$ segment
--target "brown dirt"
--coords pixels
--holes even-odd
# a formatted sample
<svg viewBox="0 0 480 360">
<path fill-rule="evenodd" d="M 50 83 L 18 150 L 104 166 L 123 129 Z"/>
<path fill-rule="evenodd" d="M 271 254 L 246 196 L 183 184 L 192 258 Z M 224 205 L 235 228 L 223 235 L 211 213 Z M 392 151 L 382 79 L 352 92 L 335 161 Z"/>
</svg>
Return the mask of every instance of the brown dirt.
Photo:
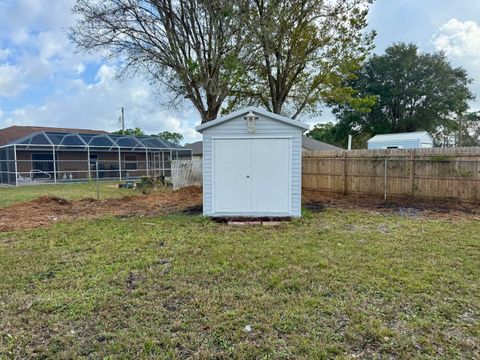
<svg viewBox="0 0 480 360">
<path fill-rule="evenodd" d="M 202 201 L 202 193 L 200 187 L 189 187 L 173 192 L 160 192 L 147 195 L 137 195 L 105 200 L 86 199 L 75 201 L 70 201 L 54 197 L 44 196 L 32 201 L 15 204 L 9 207 L 0 209 L 0 232 L 10 231 L 49 225 L 58 221 L 71 220 L 81 218 L 97 218 L 108 214 L 121 217 L 129 216 L 148 215 L 163 213 L 171 213 L 185 211 L 200 206 Z"/>
<path fill-rule="evenodd" d="M 321 211 L 325 208 L 350 209 L 372 212 L 391 213 L 406 216 L 451 219 L 469 218 L 471 219 L 480 220 L 480 204 L 441 200 L 421 200 L 405 198 L 394 198 L 386 200 L 380 199 L 374 197 L 350 195 L 346 196 L 339 194 L 322 192 L 311 190 L 302 190 L 303 206 L 312 211 Z"/>
<path fill-rule="evenodd" d="M 202 195 L 201 188 L 192 186 L 173 192 L 160 192 L 147 195 L 137 195 L 105 200 L 86 199 L 75 201 L 70 201 L 60 198 L 44 196 L 32 201 L 15 204 L 9 207 L 0 209 L 0 232 L 2 232 L 46 226 L 59 221 L 72 220 L 82 218 L 97 218 L 107 215 L 111 215 L 121 217 L 162 214 L 181 212 L 188 214 L 201 214 Z M 303 190 L 303 206 L 313 212 L 322 211 L 326 208 L 348 209 L 372 212 L 394 213 L 406 216 L 435 218 L 439 217 L 452 219 L 469 218 L 480 220 L 480 205 L 440 201 L 414 201 L 407 199 L 400 199 L 385 201 L 371 197 L 347 196 L 308 190 Z"/>
</svg>

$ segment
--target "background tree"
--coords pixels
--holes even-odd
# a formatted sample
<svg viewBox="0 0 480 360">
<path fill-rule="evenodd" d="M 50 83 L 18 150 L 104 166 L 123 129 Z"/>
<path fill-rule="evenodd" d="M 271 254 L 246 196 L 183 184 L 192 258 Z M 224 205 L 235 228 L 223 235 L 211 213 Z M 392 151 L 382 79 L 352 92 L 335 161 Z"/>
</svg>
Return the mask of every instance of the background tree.
<svg viewBox="0 0 480 360">
<path fill-rule="evenodd" d="M 340 147 L 347 148 L 348 142 L 348 135 L 352 133 L 350 128 L 344 123 L 339 123 L 335 124 L 331 122 L 324 124 L 319 124 L 315 125 L 313 129 L 309 131 L 306 135 L 307 136 L 317 140 L 331 144 Z M 360 133 L 353 137 L 352 142 L 352 148 L 362 148 L 366 147 L 367 141 L 371 136 L 367 133 Z"/>
<path fill-rule="evenodd" d="M 463 114 L 468 108 L 468 102 L 474 98 L 468 86 L 472 82 L 463 68 L 453 68 L 443 53 L 420 53 L 416 45 L 410 44 L 396 44 L 387 48 L 384 55 L 375 55 L 366 61 L 359 71 L 356 79 L 349 81 L 350 86 L 361 94 L 376 96 L 378 100 L 369 112 L 361 112 L 349 105 L 331 103 L 334 112 L 337 116 L 338 122 L 335 126 L 335 139 L 337 143 L 345 144 L 349 133 L 365 139 L 376 134 L 418 131 L 427 131 L 433 134 L 437 133 L 441 129 L 451 131 L 459 128 L 455 119 L 456 114 Z"/>
<path fill-rule="evenodd" d="M 448 128 L 442 126 L 438 128 L 436 132 L 432 134 L 436 145 L 445 147 L 454 146 L 460 146 L 464 147 L 475 146 L 480 146 L 480 112 L 469 112 L 456 116 L 452 121 L 452 125 Z"/>
<path fill-rule="evenodd" d="M 334 145 L 338 145 L 335 132 L 336 128 L 334 123 L 330 122 L 327 123 L 314 125 L 314 128 L 306 134 L 308 137 Z"/>
<path fill-rule="evenodd" d="M 179 133 L 178 133 L 166 131 L 159 133 L 157 136 L 164 140 L 168 141 L 175 144 L 180 144 L 180 143 L 183 139 L 183 135 Z"/>
<path fill-rule="evenodd" d="M 255 104 L 275 113 L 288 115 L 295 119 L 301 112 L 318 112 L 319 104 L 324 100 L 348 103 L 355 108 L 361 109 L 368 108 L 373 104 L 373 99 L 360 97 L 357 91 L 345 85 L 345 80 L 351 78 L 361 62 L 372 48 L 374 33 L 364 34 L 364 30 L 367 25 L 368 6 L 372 0 L 251 0 L 250 4 L 247 30 L 250 41 L 249 50 L 253 55 L 251 62 L 246 64 L 247 71 L 238 79 L 236 88 L 230 101 L 229 108 Z"/>
<path fill-rule="evenodd" d="M 112 134 L 124 135 L 133 136 L 144 136 L 145 134 L 142 129 L 136 127 L 132 129 L 131 128 L 123 130 L 122 129 L 112 132 Z"/>
<path fill-rule="evenodd" d="M 158 137 L 162 139 L 170 142 L 176 144 L 180 144 L 180 143 L 183 139 L 183 135 L 179 133 L 174 132 L 164 131 L 164 132 L 148 135 L 151 136 Z M 131 128 L 123 130 L 118 130 L 111 133 L 113 134 L 132 136 L 146 136 L 146 134 L 143 130 L 138 127 L 136 127 L 132 129 Z"/>
<path fill-rule="evenodd" d="M 230 93 L 230 84 L 242 70 L 241 52 L 244 41 L 244 29 L 242 0 L 103 0 L 77 0 L 73 10 L 78 19 L 76 23 L 70 30 L 70 37 L 79 50 L 97 53 L 106 53 L 108 57 L 123 61 L 120 76 L 130 71 L 143 73 L 153 84 L 167 87 L 173 95 L 173 102 L 189 99 L 200 113 L 202 122 L 215 119 L 225 99 Z"/>
<path fill-rule="evenodd" d="M 458 137 L 457 144 L 460 146 L 480 146 L 480 111 L 468 113 L 464 116 L 460 124 L 459 139 Z"/>
</svg>

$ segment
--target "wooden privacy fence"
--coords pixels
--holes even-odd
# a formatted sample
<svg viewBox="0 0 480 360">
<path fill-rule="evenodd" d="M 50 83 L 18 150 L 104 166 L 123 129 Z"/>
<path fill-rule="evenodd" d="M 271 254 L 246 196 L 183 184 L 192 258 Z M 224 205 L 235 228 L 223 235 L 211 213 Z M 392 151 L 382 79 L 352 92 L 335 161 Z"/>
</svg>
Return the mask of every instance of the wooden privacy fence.
<svg viewBox="0 0 480 360">
<path fill-rule="evenodd" d="M 453 199 L 470 202 L 480 201 L 480 147 L 472 148 L 443 148 L 404 150 L 400 149 L 384 150 L 367 150 L 304 152 L 302 170 L 302 185 L 304 189 L 309 189 L 346 194 L 358 194 L 380 196 L 386 198 L 407 196 L 416 198 L 437 199 Z"/>
<path fill-rule="evenodd" d="M 173 160 L 172 163 L 172 182 L 174 191 L 183 187 L 195 185 L 202 186 L 202 160 Z"/>
</svg>

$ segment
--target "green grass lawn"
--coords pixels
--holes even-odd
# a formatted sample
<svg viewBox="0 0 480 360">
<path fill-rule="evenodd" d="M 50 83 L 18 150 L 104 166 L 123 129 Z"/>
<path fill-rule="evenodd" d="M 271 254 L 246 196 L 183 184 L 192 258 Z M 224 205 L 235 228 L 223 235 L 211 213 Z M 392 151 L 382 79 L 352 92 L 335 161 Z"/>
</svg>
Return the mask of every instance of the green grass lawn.
<svg viewBox="0 0 480 360">
<path fill-rule="evenodd" d="M 71 200 L 77 200 L 85 198 L 96 198 L 96 182 L 84 182 L 82 183 L 58 184 L 52 184 L 32 185 L 16 187 L 0 187 L 0 208 L 9 206 L 15 203 L 32 200 L 44 195 L 54 196 Z M 101 199 L 116 197 L 121 197 L 133 194 L 135 190 L 122 189 L 114 188 L 113 185 L 119 183 L 108 181 L 99 183 L 99 193 Z"/>
<path fill-rule="evenodd" d="M 480 223 L 474 220 L 448 221 L 410 218 L 350 211 L 329 210 L 277 227 L 235 227 L 215 223 L 199 216 L 174 215 L 149 218 L 107 218 L 100 220 L 57 224 L 50 228 L 0 234 L 0 357 L 91 358 L 266 358 L 408 358 L 478 358 L 480 354 Z"/>
</svg>

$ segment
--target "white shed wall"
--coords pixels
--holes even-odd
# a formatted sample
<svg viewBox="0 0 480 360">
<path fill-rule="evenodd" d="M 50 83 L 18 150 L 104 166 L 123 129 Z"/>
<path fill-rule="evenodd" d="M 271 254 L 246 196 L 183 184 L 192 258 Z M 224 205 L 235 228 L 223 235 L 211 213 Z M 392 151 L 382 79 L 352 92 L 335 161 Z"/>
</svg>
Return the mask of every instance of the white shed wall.
<svg viewBox="0 0 480 360">
<path fill-rule="evenodd" d="M 368 143 L 368 149 L 385 149 L 389 147 L 395 147 L 407 149 L 408 148 L 419 148 L 419 141 L 417 140 L 391 140 L 387 141 Z"/>
<path fill-rule="evenodd" d="M 374 141 L 368 142 L 368 149 L 386 149 L 390 147 L 397 147 L 401 149 L 426 148 L 433 147 L 433 139 L 427 135 L 423 137 L 416 139 L 393 139 L 382 141 Z"/>
<path fill-rule="evenodd" d="M 213 139 L 234 137 L 239 138 L 273 138 L 278 137 L 291 139 L 292 148 L 291 165 L 291 213 L 287 215 L 296 217 L 301 215 L 301 153 L 302 137 L 303 131 L 301 128 L 268 118 L 267 116 L 256 114 L 259 118 L 256 122 L 256 130 L 254 134 L 249 134 L 244 118 L 244 114 L 230 120 L 203 130 L 203 200 L 204 214 L 209 216 L 214 215 L 213 202 Z M 236 159 L 232 159 L 233 165 Z M 274 213 L 266 215 L 276 215 Z"/>
</svg>

